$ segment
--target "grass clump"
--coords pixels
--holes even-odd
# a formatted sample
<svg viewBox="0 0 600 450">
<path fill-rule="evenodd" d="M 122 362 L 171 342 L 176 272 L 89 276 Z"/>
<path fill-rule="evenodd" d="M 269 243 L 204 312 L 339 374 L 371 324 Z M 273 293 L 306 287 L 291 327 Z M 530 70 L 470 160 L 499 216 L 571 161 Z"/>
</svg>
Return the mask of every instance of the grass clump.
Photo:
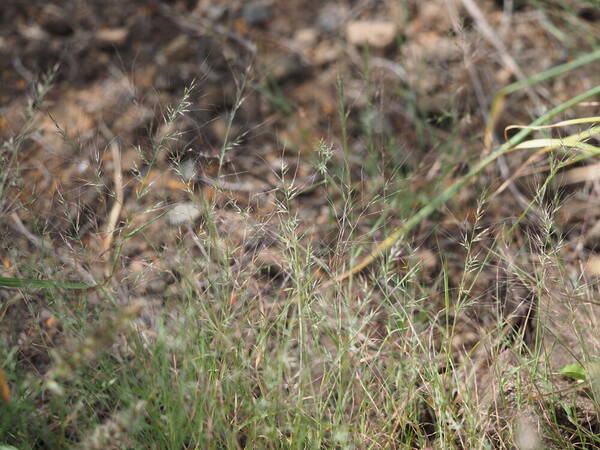
<svg viewBox="0 0 600 450">
<path fill-rule="evenodd" d="M 180 100 L 151 126 L 147 146 L 125 142 L 106 132 L 104 154 L 96 160 L 103 199 L 96 204 L 109 205 L 88 239 L 70 239 L 68 233 L 50 230 L 37 237 L 35 199 L 30 204 L 2 197 L 3 246 L 9 248 L 8 239 L 21 239 L 32 247 L 3 260 L 0 334 L 7 337 L 0 348 L 0 443 L 20 448 L 484 448 L 573 448 L 598 445 L 595 285 L 573 271 L 569 241 L 559 225 L 563 196 L 552 188 L 559 171 L 596 155 L 597 118 L 555 124 L 590 126 L 560 139 L 526 139 L 536 131 L 551 132 L 551 120 L 600 95 L 600 87 L 593 87 L 549 109 L 502 144 L 461 165 L 451 159 L 454 142 L 445 142 L 439 159 L 426 170 L 393 154 L 395 141 L 369 97 L 363 119 L 353 126 L 355 114 L 343 79 L 336 79 L 339 144 L 320 139 L 314 150 L 309 171 L 285 151 L 264 158 L 273 181 L 259 187 L 230 181 L 245 171 L 231 164 L 248 134 L 234 127 L 253 86 L 287 117 L 296 113 L 277 84 L 255 85 L 246 70 L 226 112 L 223 133 L 214 155 L 198 155 L 187 140 L 200 91 L 196 83 L 184 89 Z M 531 147 L 548 168 L 524 208 L 495 206 L 517 174 L 496 188 L 492 163 Z M 35 150 L 35 126 L 53 77 L 49 75 L 37 90 L 21 132 L 4 144 L 0 193 L 19 193 L 24 149 Z M 505 96 L 591 62 L 596 54 L 502 90 L 489 123 L 496 124 Z M 190 204 L 195 214 L 168 222 L 168 212 Z M 124 169 L 125 153 L 132 149 L 140 158 L 134 168 Z M 417 117 L 419 131 L 437 128 L 429 120 Z M 536 160 L 526 160 L 519 175 Z M 315 201 L 315 215 L 305 205 Z M 460 140 L 458 131 L 444 135 Z M 390 166 L 378 164 L 389 156 Z"/>
</svg>

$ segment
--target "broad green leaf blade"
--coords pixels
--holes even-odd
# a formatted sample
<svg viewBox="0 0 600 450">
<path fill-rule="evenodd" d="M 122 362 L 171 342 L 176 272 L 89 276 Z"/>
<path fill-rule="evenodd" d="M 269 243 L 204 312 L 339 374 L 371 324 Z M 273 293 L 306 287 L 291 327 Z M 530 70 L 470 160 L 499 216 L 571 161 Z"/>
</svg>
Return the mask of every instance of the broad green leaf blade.
<svg viewBox="0 0 600 450">
<path fill-rule="evenodd" d="M 568 364 L 561 369 L 559 373 L 561 374 L 577 380 L 586 380 L 586 375 L 584 367 L 578 364 Z"/>
</svg>

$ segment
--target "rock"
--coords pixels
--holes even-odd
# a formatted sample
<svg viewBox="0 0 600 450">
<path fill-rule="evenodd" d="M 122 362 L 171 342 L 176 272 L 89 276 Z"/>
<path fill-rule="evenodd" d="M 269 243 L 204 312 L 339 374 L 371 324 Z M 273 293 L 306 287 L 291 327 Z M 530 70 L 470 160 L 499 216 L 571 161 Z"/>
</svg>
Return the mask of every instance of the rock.
<svg viewBox="0 0 600 450">
<path fill-rule="evenodd" d="M 458 90 L 463 86 L 462 80 L 468 79 L 464 65 L 460 63 L 463 57 L 462 52 L 456 40 L 449 37 L 443 36 L 436 32 L 423 32 L 402 46 L 401 57 L 407 76 L 407 81 L 419 98 L 418 106 L 420 111 L 427 112 L 443 111 L 457 106 L 456 98 Z M 462 94 L 461 98 L 464 102 L 473 97 Z"/>
<path fill-rule="evenodd" d="M 263 0 L 258 0 L 254 1 L 250 1 L 243 6 L 242 13 L 243 19 L 250 25 L 261 25 L 268 21 L 271 17 L 271 2 Z"/>
<path fill-rule="evenodd" d="M 356 45 L 368 45 L 377 48 L 385 48 L 393 42 L 397 34 L 398 29 L 395 23 L 386 21 L 356 21 L 349 23 L 346 27 L 346 36 L 349 43 Z"/>
<path fill-rule="evenodd" d="M 167 221 L 172 225 L 179 225 L 183 224 L 187 222 L 192 222 L 200 216 L 200 210 L 194 203 L 188 202 L 176 204 L 167 214 Z"/>
<path fill-rule="evenodd" d="M 127 38 L 128 34 L 128 28 L 100 28 L 96 33 L 96 37 L 97 41 L 103 45 L 110 45 L 119 46 L 124 44 Z"/>
<path fill-rule="evenodd" d="M 342 45 L 339 41 L 331 41 L 327 40 L 318 44 L 314 50 L 312 59 L 314 64 L 321 65 L 329 63 L 336 60 L 340 55 L 344 49 Z"/>
<path fill-rule="evenodd" d="M 54 35 L 63 37 L 72 35 L 75 31 L 69 21 L 71 18 L 68 12 L 52 4 L 47 4 L 43 9 L 43 11 L 40 22 L 43 29 L 49 33 Z"/>
<path fill-rule="evenodd" d="M 303 28 L 296 31 L 294 34 L 293 41 L 302 47 L 306 47 L 315 44 L 318 38 L 318 31 L 314 28 Z"/>
<path fill-rule="evenodd" d="M 197 5 L 192 14 L 199 17 L 205 17 L 211 21 L 216 22 L 220 20 L 224 17 L 228 10 L 228 4 L 213 4 L 213 2 L 205 2 L 199 1 Z"/>
<path fill-rule="evenodd" d="M 592 277 L 596 277 L 600 276 L 600 256 L 591 256 L 586 262 L 584 265 L 584 270 L 586 274 Z"/>
<path fill-rule="evenodd" d="M 579 17 L 589 22 L 599 22 L 600 20 L 600 8 L 598 8 L 598 6 L 593 7 L 589 6 L 591 7 L 585 7 L 583 8 L 577 13 L 578 17 Z"/>
<path fill-rule="evenodd" d="M 330 32 L 334 31 L 342 25 L 348 13 L 347 9 L 342 5 L 334 3 L 328 3 L 320 11 L 316 21 L 318 27 L 325 32 Z"/>
<path fill-rule="evenodd" d="M 308 67 L 302 62 L 300 58 L 295 55 L 273 53 L 264 59 L 264 65 L 269 75 L 276 81 L 280 83 L 286 82 L 293 78 L 296 79 L 302 79 L 308 74 Z"/>
<path fill-rule="evenodd" d="M 182 177 L 185 181 L 190 182 L 196 180 L 198 175 L 195 161 L 190 158 L 182 162 L 179 167 L 179 171 Z"/>
<path fill-rule="evenodd" d="M 48 33 L 37 24 L 30 24 L 32 25 L 24 24 L 17 24 L 17 29 L 20 35 L 26 39 L 31 40 L 39 41 L 43 40 L 47 40 L 49 37 Z"/>
</svg>

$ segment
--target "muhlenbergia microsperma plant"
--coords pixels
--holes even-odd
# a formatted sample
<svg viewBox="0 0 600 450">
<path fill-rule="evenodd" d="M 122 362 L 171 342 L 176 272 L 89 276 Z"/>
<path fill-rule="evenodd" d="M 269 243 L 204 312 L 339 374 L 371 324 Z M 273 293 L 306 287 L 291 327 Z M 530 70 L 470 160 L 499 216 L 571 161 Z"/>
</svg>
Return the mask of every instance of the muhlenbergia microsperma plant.
<svg viewBox="0 0 600 450">
<path fill-rule="evenodd" d="M 9 202 L 6 192 L 11 183 L 18 179 L 19 169 L 17 164 L 23 145 L 35 130 L 35 122 L 36 114 L 42 106 L 45 98 L 52 86 L 55 77 L 59 66 L 55 66 L 54 68 L 41 77 L 40 81 L 33 86 L 32 96 L 29 100 L 23 114 L 23 123 L 20 130 L 16 136 L 10 138 L 0 146 L 0 214 L 4 215 L 8 214 Z"/>
<path fill-rule="evenodd" d="M 554 117 L 580 103 L 600 94 L 600 86 L 596 86 L 555 107 L 522 129 L 505 143 L 481 159 L 469 172 L 446 189 L 390 234 L 356 265 L 337 276 L 324 286 L 329 287 L 344 280 L 361 271 L 372 263 L 414 227 L 444 204 L 475 177 L 486 167 L 501 156 L 515 149 L 535 128 L 545 124 Z M 566 146 L 576 147 L 595 152 L 596 150 L 581 140 L 598 132 L 596 128 L 573 136 L 567 141 Z M 561 139 L 547 144 L 545 142 L 541 145 L 549 145 L 560 146 Z M 536 141 L 536 147 L 540 146 Z"/>
<path fill-rule="evenodd" d="M 19 171 L 18 160 L 24 144 L 36 130 L 36 120 L 37 114 L 43 106 L 45 98 L 52 87 L 59 66 L 57 65 L 40 78 L 42 79 L 33 86 L 32 96 L 29 100 L 23 114 L 23 122 L 20 130 L 15 136 L 8 139 L 0 145 L 0 216 L 7 218 L 11 213 L 11 209 L 16 205 L 7 194 L 19 178 Z M 66 282 L 58 280 L 43 280 L 9 277 L 0 277 L 0 287 L 25 288 L 59 288 L 79 290 L 88 290 L 91 286 L 81 283 Z"/>
<path fill-rule="evenodd" d="M 554 387 L 545 338 L 555 332 L 551 307 L 556 299 L 574 299 L 583 304 L 594 297 L 594 284 L 565 267 L 569 242 L 558 230 L 558 197 L 552 180 L 559 169 L 599 152 L 590 137 L 599 131 L 594 117 L 555 124 L 590 127 L 561 139 L 525 140 L 531 133 L 549 132 L 550 119 L 600 92 L 596 87 L 554 108 L 476 162 L 465 175 L 450 181 L 435 173 L 423 182 L 394 145 L 395 136 L 377 121 L 374 84 L 367 86 L 365 103 L 354 102 L 355 86 L 337 79 L 337 118 L 341 139 L 322 140 L 314 147 L 314 170 L 302 165 L 305 152 L 250 155 L 271 164 L 267 188 L 237 194 L 226 181 L 231 167 L 254 149 L 236 131 L 238 114 L 245 118 L 251 72 L 246 70 L 236 82 L 225 117 L 213 159 L 220 161 L 216 178 L 187 176 L 188 170 L 162 157 L 176 152 L 198 88 L 193 82 L 158 120 L 147 147 L 136 145 L 142 163 L 111 184 L 98 165 L 97 182 L 106 201 L 125 203 L 105 229 L 114 238 L 105 249 L 108 256 L 93 267 L 106 277 L 94 290 L 83 284 L 2 277 L 0 331 L 16 338 L 0 350 L 0 442 L 24 448 L 431 448 L 527 448 L 523 437 L 530 428 L 537 439 L 545 426 L 559 448 L 569 448 L 568 431 L 586 444 L 599 441 L 578 415 L 578 407 L 563 396 L 570 388 L 598 397 L 598 365 L 588 327 L 573 321 L 579 338 L 563 346 L 579 355 L 559 373 L 580 380 L 565 389 Z M 528 149 L 537 151 L 507 183 L 528 172 L 535 158 L 550 157 L 546 180 L 537 187 L 525 211 L 494 216 L 494 199 L 504 188 L 469 197 L 465 219 L 432 217 L 500 156 Z M 35 128 L 31 125 L 1 148 L 5 169 L 0 178 L 0 212 L 10 214 L 14 205 L 6 194 L 18 176 L 19 152 Z M 181 200 L 194 210 L 194 220 L 165 221 L 167 205 Z M 421 116 L 407 114 L 417 130 L 411 144 L 430 147 L 426 132 L 436 127 Z M 506 93 L 597 59 L 597 53 L 501 92 Z M 269 100 L 278 104 L 278 113 L 296 114 L 284 91 L 273 85 Z M 23 265 L 48 267 L 62 263 L 53 253 L 41 260 L 16 251 Z M 48 75 L 38 87 L 25 118 L 34 116 L 53 77 Z M 530 308 L 510 310 L 503 302 L 512 294 L 510 282 L 527 294 L 509 298 Z M 380 235 L 384 241 L 355 266 L 353 261 Z M 156 173 L 182 176 L 166 187 L 154 182 Z M 463 161 L 441 150 L 439 164 L 451 166 Z M 579 303 L 565 303 L 560 311 L 567 317 L 578 312 Z M 113 145 L 104 165 L 121 155 Z M 363 81 L 374 82 L 367 66 Z M 349 269 L 336 278 L 339 266 Z M 372 263 L 370 273 L 358 273 Z M 447 188 L 436 196 L 438 184 Z"/>
<path fill-rule="evenodd" d="M 168 151 L 170 144 L 179 140 L 182 136 L 182 132 L 176 128 L 176 121 L 190 111 L 191 103 L 190 99 L 192 94 L 196 89 L 196 82 L 192 81 L 189 85 L 185 87 L 182 97 L 175 106 L 168 106 L 163 117 L 163 123 L 158 132 L 153 138 L 151 147 L 148 152 L 139 151 L 146 166 L 146 173 L 149 174 L 151 169 L 154 167 L 160 154 Z M 141 187 L 137 191 L 137 200 L 146 195 L 151 186 L 150 182 L 144 178 L 140 179 Z"/>
</svg>

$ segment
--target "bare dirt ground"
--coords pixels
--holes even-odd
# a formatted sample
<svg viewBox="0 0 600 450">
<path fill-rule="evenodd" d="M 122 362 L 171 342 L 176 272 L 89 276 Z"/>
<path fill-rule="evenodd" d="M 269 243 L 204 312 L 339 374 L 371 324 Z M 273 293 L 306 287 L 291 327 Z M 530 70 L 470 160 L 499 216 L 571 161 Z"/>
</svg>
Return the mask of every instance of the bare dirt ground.
<svg viewBox="0 0 600 450">
<path fill-rule="evenodd" d="M 449 0 L 415 1 L 109 1 L 31 2 L 8 0 L 0 7 L 0 138 L 7 143 L 23 130 L 25 111 L 46 73 L 56 73 L 19 152 L 3 200 L 0 220 L 2 276 L 83 282 L 91 286 L 104 280 L 119 306 L 141 305 L 136 326 L 150 338 L 161 327 L 159 318 L 182 293 L 225 282 L 218 276 L 227 258 L 227 297 L 219 300 L 251 317 L 274 317 L 295 278 L 282 234 L 292 219 L 299 247 L 312 250 L 328 268 L 304 267 L 318 282 L 351 267 L 359 248 L 366 252 L 431 198 L 462 175 L 484 154 L 483 135 L 494 93 L 506 85 L 569 61 L 599 45 L 600 7 L 592 1 L 549 2 L 493 1 L 462 2 Z M 499 386 L 494 381 L 521 366 L 507 341 L 546 348 L 549 374 L 598 352 L 595 305 L 566 306 L 563 300 L 582 293 L 564 280 L 579 280 L 589 298 L 596 298 L 599 190 L 597 176 L 566 171 L 560 189 L 550 187 L 522 221 L 516 220 L 540 191 L 546 173 L 522 176 L 478 210 L 481 192 L 493 193 L 527 158 L 517 152 L 491 166 L 441 210 L 423 221 L 387 262 L 400 278 L 412 264 L 420 267 L 414 298 L 427 298 L 421 312 L 433 322 L 420 330 L 435 350 L 449 344 L 453 361 L 438 361 L 439 373 L 452 372 L 477 393 L 482 424 L 493 414 L 495 427 L 485 431 L 504 447 L 501 425 L 517 412 L 536 430 L 540 410 L 558 415 L 556 435 L 539 432 L 550 446 L 566 435 L 585 446 L 581 428 L 594 435 L 598 430 L 597 410 L 590 391 L 568 377 L 554 374 L 543 388 L 530 378 L 507 376 L 507 384 Z M 45 292 L 0 288 L 0 330 L 8 384 L 16 394 L 19 377 L 44 377 L 57 366 L 56 354 L 67 350 L 78 326 L 58 316 Z M 597 62 L 509 96 L 496 129 L 496 142 L 502 142 L 506 125 L 528 123 L 542 112 L 600 83 Z M 348 315 L 365 316 L 390 299 L 375 267 L 368 269 L 345 291 L 348 298 L 368 298 L 369 307 L 348 311 Z M 110 310 L 98 292 L 59 295 L 91 323 Z M 467 271 L 463 239 L 475 226 L 485 231 L 470 249 L 487 263 L 476 275 Z M 351 175 L 350 195 L 332 188 L 319 163 L 329 149 L 328 167 Z M 460 302 L 462 286 L 469 285 L 468 304 L 453 320 L 452 342 L 443 339 L 449 309 L 447 293 Z M 377 312 L 364 332 L 365 339 L 384 340 L 390 317 Z M 559 244 L 542 240 L 543 235 L 559 236 L 561 266 L 550 269 L 543 252 Z M 571 415 L 543 400 L 551 393 L 564 392 L 564 404 L 576 403 Z M 599 115 L 597 103 L 577 107 L 561 118 Z M 535 391 L 538 409 L 510 396 L 521 389 Z M 539 208 L 561 204 L 548 231 Z M 421 419 L 435 423 L 436 408 L 430 404 Z M 369 23 L 366 38 L 350 25 Z M 531 280 L 544 269 L 544 287 Z M 516 223 L 508 238 L 502 225 Z M 550 324 L 540 336 L 536 322 Z M 495 330 L 501 316 L 506 319 L 503 330 Z M 210 203 L 213 212 L 209 218 L 202 208 Z M 65 442 L 79 439 L 71 429 Z M 251 334 L 238 337 L 256 345 Z M 42 439 L 31 447 L 50 445 Z"/>
</svg>

